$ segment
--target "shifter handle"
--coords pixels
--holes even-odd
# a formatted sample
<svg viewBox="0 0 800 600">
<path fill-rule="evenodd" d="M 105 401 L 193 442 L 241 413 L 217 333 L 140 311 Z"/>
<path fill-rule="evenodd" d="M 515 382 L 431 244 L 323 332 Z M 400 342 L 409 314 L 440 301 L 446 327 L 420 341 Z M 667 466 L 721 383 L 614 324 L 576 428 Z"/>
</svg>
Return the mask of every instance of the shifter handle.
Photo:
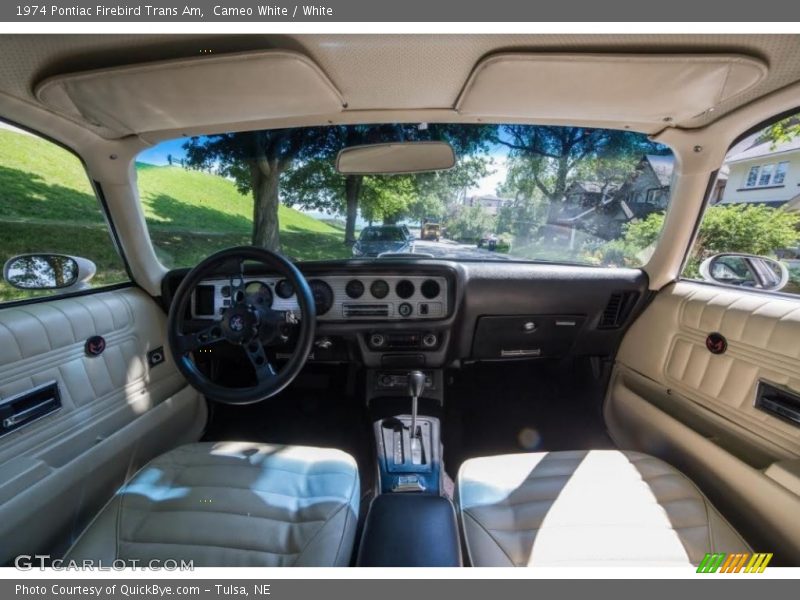
<svg viewBox="0 0 800 600">
<path fill-rule="evenodd" d="M 418 406 L 418 400 L 424 388 L 426 380 L 425 374 L 420 371 L 417 370 L 409 372 L 408 376 L 408 390 L 412 400 L 412 409 L 411 432 L 410 430 L 412 445 L 413 445 L 417 437 L 417 429 L 416 425 Z"/>
<path fill-rule="evenodd" d="M 422 394 L 426 381 L 426 377 L 423 372 L 417 370 L 409 372 L 408 376 L 408 389 L 409 395 L 413 398 L 419 398 Z"/>
</svg>

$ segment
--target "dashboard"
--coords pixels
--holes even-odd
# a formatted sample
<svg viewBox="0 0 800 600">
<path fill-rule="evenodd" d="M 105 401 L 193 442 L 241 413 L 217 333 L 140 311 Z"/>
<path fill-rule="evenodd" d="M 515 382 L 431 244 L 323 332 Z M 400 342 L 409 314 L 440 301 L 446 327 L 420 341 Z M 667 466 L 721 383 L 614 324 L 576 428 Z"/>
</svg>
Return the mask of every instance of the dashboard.
<svg viewBox="0 0 800 600">
<path fill-rule="evenodd" d="M 441 368 L 476 361 L 531 359 L 560 359 L 571 356 L 612 357 L 627 326 L 648 301 L 647 277 L 642 270 L 496 261 L 453 261 L 430 259 L 400 260 L 388 259 L 317 262 L 296 264 L 311 286 L 317 311 L 316 344 L 309 361 L 325 363 L 353 363 L 373 369 Z M 187 311 L 187 327 L 204 328 L 231 304 L 229 278 L 211 274 L 197 286 Z M 255 303 L 269 306 L 276 310 L 299 310 L 294 290 L 284 278 L 261 268 L 244 269 L 245 291 Z M 169 271 L 161 286 L 165 310 L 188 269 Z M 289 353 L 292 342 L 279 352 Z"/>
<path fill-rule="evenodd" d="M 314 298 L 318 321 L 398 320 L 434 320 L 448 316 L 449 285 L 446 276 L 422 275 L 363 274 L 358 276 L 348 275 L 328 275 L 308 278 L 308 282 Z M 245 293 L 252 302 L 282 311 L 299 311 L 299 306 L 292 284 L 288 280 L 278 277 L 253 275 L 245 277 Z M 217 319 L 231 303 L 231 291 L 228 279 L 206 279 L 195 289 L 190 307 L 192 319 Z"/>
</svg>

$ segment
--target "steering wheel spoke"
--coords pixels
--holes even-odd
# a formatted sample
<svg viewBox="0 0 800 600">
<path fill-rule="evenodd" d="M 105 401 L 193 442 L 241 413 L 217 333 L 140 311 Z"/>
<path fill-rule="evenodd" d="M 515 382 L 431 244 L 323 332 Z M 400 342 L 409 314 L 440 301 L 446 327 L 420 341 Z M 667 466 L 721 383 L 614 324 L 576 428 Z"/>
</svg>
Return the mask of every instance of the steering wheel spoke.
<svg viewBox="0 0 800 600">
<path fill-rule="evenodd" d="M 259 340 L 255 339 L 244 346 L 245 351 L 255 371 L 256 376 L 259 383 L 274 378 L 277 373 L 267 356 L 263 345 Z"/>
<path fill-rule="evenodd" d="M 178 351 L 182 354 L 187 354 L 196 350 L 204 346 L 212 345 L 224 340 L 219 322 L 215 321 L 212 325 L 208 326 L 197 332 L 185 333 L 179 335 L 177 339 Z"/>
</svg>

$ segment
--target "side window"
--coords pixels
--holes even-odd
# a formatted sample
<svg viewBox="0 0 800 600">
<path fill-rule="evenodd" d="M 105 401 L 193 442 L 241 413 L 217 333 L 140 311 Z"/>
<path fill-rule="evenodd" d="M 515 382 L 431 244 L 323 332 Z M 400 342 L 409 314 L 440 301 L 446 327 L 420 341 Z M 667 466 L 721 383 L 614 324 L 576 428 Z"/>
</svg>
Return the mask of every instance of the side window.
<svg viewBox="0 0 800 600">
<path fill-rule="evenodd" d="M 688 260 L 683 274 L 685 278 L 702 280 L 723 285 L 800 295 L 800 113 L 794 116 L 780 120 L 746 137 L 731 148 L 721 168 L 707 209 L 699 228 L 697 239 Z"/>
<path fill-rule="evenodd" d="M 0 303 L 71 292 L 128 281 L 123 262 L 114 245 L 100 206 L 84 168 L 79 159 L 69 151 L 49 141 L 0 122 L 0 264 L 3 268 L 0 284 Z"/>
</svg>

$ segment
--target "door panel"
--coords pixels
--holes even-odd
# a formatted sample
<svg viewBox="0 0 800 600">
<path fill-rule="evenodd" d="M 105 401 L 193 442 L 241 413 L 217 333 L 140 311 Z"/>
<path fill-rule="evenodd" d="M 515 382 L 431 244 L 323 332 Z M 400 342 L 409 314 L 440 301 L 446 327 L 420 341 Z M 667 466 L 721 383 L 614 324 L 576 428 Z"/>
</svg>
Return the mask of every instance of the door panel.
<svg viewBox="0 0 800 600">
<path fill-rule="evenodd" d="M 21 553 L 54 553 L 62 549 L 129 474 L 152 457 L 178 444 L 198 439 L 206 420 L 205 403 L 184 381 L 165 352 L 165 362 L 150 367 L 147 352 L 165 346 L 165 315 L 155 302 L 141 290 L 129 288 L 0 309 L 0 400 L 51 381 L 58 382 L 62 408 L 0 438 L 0 565 Z M 107 344 L 100 356 L 89 356 L 84 348 L 88 338 L 100 334 Z"/>
<path fill-rule="evenodd" d="M 679 282 L 662 290 L 626 334 L 619 351 L 604 410 L 610 432 L 618 444 L 656 454 L 687 471 L 756 547 L 764 543 L 763 551 L 781 548 L 784 563 L 800 564 L 800 526 L 795 517 L 800 509 L 800 497 L 796 493 L 794 466 L 800 463 L 800 428 L 755 407 L 758 381 L 767 381 L 800 394 L 800 300 L 697 283 Z M 713 355 L 706 347 L 707 335 L 717 331 L 727 338 L 727 351 Z"/>
</svg>

